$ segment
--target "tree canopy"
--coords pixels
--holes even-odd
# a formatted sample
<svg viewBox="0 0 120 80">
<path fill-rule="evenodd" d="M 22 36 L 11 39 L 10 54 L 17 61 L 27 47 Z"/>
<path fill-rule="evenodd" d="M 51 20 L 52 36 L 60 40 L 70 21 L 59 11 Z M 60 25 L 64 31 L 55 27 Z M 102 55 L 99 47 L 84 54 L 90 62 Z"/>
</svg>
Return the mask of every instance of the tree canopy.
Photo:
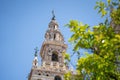
<svg viewBox="0 0 120 80">
<path fill-rule="evenodd" d="M 69 40 L 74 46 L 73 50 L 76 52 L 80 50 L 81 48 L 86 49 L 90 49 L 93 54 L 89 54 L 89 52 L 85 53 L 87 54 L 86 57 L 80 57 L 76 64 L 77 68 L 77 79 L 74 80 L 80 80 L 81 74 L 84 76 L 87 75 L 89 76 L 89 79 L 96 80 L 120 80 L 120 71 L 117 70 L 119 66 L 117 65 L 120 64 L 118 61 L 119 59 L 120 61 L 120 35 L 119 33 L 115 33 L 114 28 L 117 25 L 119 25 L 120 28 L 120 0 L 108 0 L 105 2 L 104 2 L 101 0 L 97 2 L 96 3 L 95 9 L 97 9 L 99 14 L 100 12 L 101 14 L 101 18 L 106 17 L 106 18 L 104 21 L 104 23 L 101 23 L 97 25 L 92 27 L 92 30 L 88 24 L 84 24 L 78 21 L 74 20 L 72 20 L 66 25 L 70 30 L 73 34 L 70 38 Z M 65 80 L 71 80 L 70 75 L 73 75 L 69 73 L 67 74 L 65 74 Z M 113 23 L 114 25 L 114 26 L 112 25 Z M 112 24 L 110 23 L 113 22 Z"/>
</svg>

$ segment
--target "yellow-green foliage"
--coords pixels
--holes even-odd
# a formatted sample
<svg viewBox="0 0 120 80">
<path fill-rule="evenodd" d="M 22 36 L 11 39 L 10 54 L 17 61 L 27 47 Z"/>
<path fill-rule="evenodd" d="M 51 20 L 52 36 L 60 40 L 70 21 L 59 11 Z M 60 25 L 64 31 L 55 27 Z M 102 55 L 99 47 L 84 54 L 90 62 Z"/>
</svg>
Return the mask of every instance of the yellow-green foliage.
<svg viewBox="0 0 120 80">
<path fill-rule="evenodd" d="M 112 14 L 111 12 L 111 16 L 115 24 L 119 24 L 120 26 L 120 4 L 118 8 L 119 9 L 113 9 Z"/>
<path fill-rule="evenodd" d="M 68 72 L 64 75 L 64 79 L 67 80 L 83 80 L 83 76 L 79 74 L 74 75 L 76 74 L 72 74 L 72 72 L 70 71 Z"/>
<path fill-rule="evenodd" d="M 73 34 L 69 40 L 73 45 L 74 43 L 74 51 L 78 51 L 80 48 L 89 49 L 93 52 L 93 54 L 87 55 L 85 56 L 87 57 L 82 57 L 78 60 L 77 65 L 77 69 L 82 75 L 83 68 L 85 72 L 85 74 L 89 75 L 91 80 L 120 80 L 120 73 L 116 70 L 118 66 L 115 64 L 117 63 L 116 59 L 116 55 L 120 54 L 120 34 L 115 34 L 113 29 L 110 24 L 105 24 L 107 23 L 100 24 L 96 26 L 93 26 L 93 27 L 92 31 L 89 26 L 80 22 L 75 20 L 71 20 L 67 25 L 70 29 L 70 30 Z M 120 0 L 116 0 L 115 2 L 111 0 L 107 0 L 107 2 L 106 3 L 101 0 L 100 1 L 100 2 L 95 3 L 97 4 L 95 8 L 98 8 L 98 12 L 102 14 L 102 17 L 106 16 L 104 15 L 108 15 L 110 16 L 115 24 L 120 25 Z M 70 77 L 71 73 L 69 73 L 65 75 L 65 80 L 70 80 Z M 108 14 L 105 8 L 110 8 L 111 12 L 112 13 Z M 118 55 L 118 59 L 120 58 Z M 111 7 L 112 5 L 112 9 Z M 79 77 L 78 78 L 79 80 Z"/>
<path fill-rule="evenodd" d="M 93 31 L 90 30 L 88 26 L 81 24 L 83 25 L 79 24 L 74 26 L 75 25 L 70 26 L 68 23 L 70 29 L 74 27 L 74 29 L 72 29 L 73 34 L 69 40 L 71 42 L 75 44 L 74 49 L 75 51 L 79 50 L 79 48 L 83 48 L 90 49 L 93 51 L 93 54 L 89 55 L 86 56 L 88 57 L 80 58 L 78 61 L 77 70 L 81 71 L 82 73 L 82 69 L 86 69 L 84 70 L 87 72 L 85 73 L 90 75 L 92 72 L 91 78 L 96 80 L 100 80 L 103 79 L 101 80 L 112 79 L 114 76 L 116 79 L 120 79 L 119 76 L 118 71 L 117 73 L 116 68 L 117 66 L 115 65 L 116 61 L 116 54 L 114 53 L 120 53 L 120 36 L 119 34 L 115 34 L 112 28 L 113 27 L 106 27 L 106 25 L 102 24 L 104 25 L 98 25 L 97 27 L 95 26 Z M 71 22 L 70 20 L 70 24 L 74 23 L 77 24 L 77 21 L 72 20 Z"/>
<path fill-rule="evenodd" d="M 68 72 L 64 75 L 64 79 L 67 80 L 71 80 L 71 75 L 72 77 L 71 72 Z"/>
<path fill-rule="evenodd" d="M 67 53 L 63 52 L 64 59 L 68 61 L 70 61 L 70 55 Z"/>
</svg>

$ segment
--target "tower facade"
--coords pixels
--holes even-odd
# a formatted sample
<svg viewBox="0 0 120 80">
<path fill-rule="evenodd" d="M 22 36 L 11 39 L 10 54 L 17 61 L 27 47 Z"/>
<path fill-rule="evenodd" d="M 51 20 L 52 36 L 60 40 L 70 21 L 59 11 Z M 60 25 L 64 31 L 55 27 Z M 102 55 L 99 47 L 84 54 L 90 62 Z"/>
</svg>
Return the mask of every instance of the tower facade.
<svg viewBox="0 0 120 80">
<path fill-rule="evenodd" d="M 38 62 L 37 55 L 37 51 L 36 49 L 35 56 L 35 57 L 33 61 L 33 65 L 29 76 L 28 80 L 64 80 L 64 78 L 63 77 L 67 70 L 67 68 L 64 63 L 64 59 L 63 52 L 66 52 L 67 46 L 64 42 L 64 40 L 63 36 L 60 31 L 59 28 L 59 26 L 57 22 L 56 21 L 54 13 L 53 12 L 53 16 L 48 26 L 48 29 L 45 34 L 45 39 L 43 43 L 40 51 L 40 55 L 42 60 L 41 59 L 41 64 L 39 67 Z"/>
</svg>

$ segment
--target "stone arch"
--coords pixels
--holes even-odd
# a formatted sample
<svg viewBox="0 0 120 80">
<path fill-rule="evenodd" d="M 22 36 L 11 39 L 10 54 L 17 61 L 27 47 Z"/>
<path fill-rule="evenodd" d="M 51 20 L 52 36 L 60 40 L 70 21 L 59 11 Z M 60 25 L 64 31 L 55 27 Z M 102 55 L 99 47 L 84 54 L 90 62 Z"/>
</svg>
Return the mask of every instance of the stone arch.
<svg viewBox="0 0 120 80">
<path fill-rule="evenodd" d="M 55 76 L 54 80 L 62 80 L 60 76 Z"/>
<path fill-rule="evenodd" d="M 58 52 L 57 51 L 53 51 L 52 54 L 52 59 L 50 60 L 54 61 L 58 61 Z"/>
</svg>

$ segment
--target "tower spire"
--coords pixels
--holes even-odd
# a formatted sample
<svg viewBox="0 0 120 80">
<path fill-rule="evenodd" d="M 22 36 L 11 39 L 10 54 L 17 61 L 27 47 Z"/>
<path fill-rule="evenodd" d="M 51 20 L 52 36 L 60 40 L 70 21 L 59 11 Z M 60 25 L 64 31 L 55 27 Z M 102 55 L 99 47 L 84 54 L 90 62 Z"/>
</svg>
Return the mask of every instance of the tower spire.
<svg viewBox="0 0 120 80">
<path fill-rule="evenodd" d="M 48 26 L 48 28 L 45 34 L 45 39 L 41 47 L 40 53 L 41 59 L 41 64 L 39 67 L 38 62 L 38 51 L 39 47 L 36 47 L 34 50 L 34 57 L 32 65 L 32 68 L 30 73 L 29 78 L 28 80 L 64 80 L 64 74 L 69 71 L 68 70 L 67 66 L 64 63 L 64 57 L 62 53 L 66 51 L 67 50 L 67 46 L 64 42 L 64 38 L 62 34 L 59 29 L 59 26 L 55 18 L 54 10 L 51 11 L 52 15 L 51 13 L 51 18 L 50 22 Z"/>
<path fill-rule="evenodd" d="M 53 14 L 52 20 L 55 20 L 55 17 L 54 10 L 52 10 L 52 16 Z"/>
<path fill-rule="evenodd" d="M 33 62 L 33 68 L 37 68 L 38 64 L 38 61 L 37 54 L 39 50 L 38 51 L 38 47 L 37 47 L 34 49 L 35 51 L 34 57 L 35 55 Z"/>
</svg>

